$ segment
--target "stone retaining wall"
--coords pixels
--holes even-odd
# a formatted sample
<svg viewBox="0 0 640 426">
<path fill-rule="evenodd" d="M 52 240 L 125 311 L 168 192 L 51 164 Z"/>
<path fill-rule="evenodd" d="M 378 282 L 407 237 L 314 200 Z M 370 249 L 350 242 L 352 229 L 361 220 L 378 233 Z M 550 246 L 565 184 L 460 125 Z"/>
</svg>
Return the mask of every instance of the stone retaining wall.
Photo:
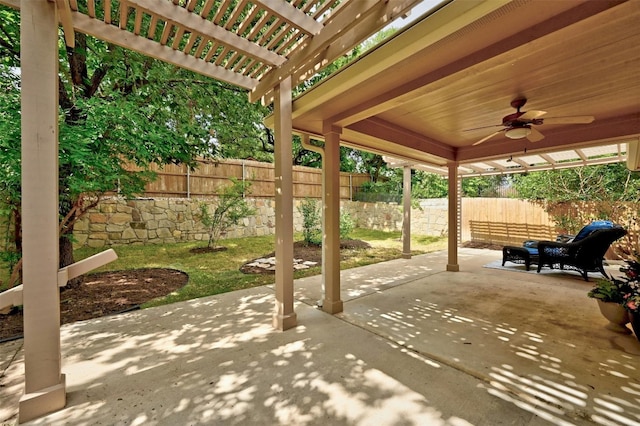
<svg viewBox="0 0 640 426">
<path fill-rule="evenodd" d="M 208 235 L 197 218 L 200 202 L 214 202 L 210 199 L 164 198 L 151 198 L 127 200 L 116 198 L 102 200 L 99 205 L 76 223 L 74 230 L 75 246 L 103 247 L 117 245 L 166 243 L 208 240 Z M 397 231 L 402 230 L 402 207 L 396 204 L 342 201 L 342 209 L 350 214 L 357 226 L 374 230 Z M 269 235 L 275 233 L 275 201 L 271 199 L 246 199 L 256 210 L 256 215 L 243 219 L 240 225 L 230 228 L 222 238 Z M 421 201 L 421 209 L 412 209 L 412 233 L 437 236 L 446 235 L 447 229 L 447 199 L 435 199 Z M 302 231 L 302 218 L 297 208 L 301 200 L 296 200 L 294 206 L 294 230 Z"/>
</svg>

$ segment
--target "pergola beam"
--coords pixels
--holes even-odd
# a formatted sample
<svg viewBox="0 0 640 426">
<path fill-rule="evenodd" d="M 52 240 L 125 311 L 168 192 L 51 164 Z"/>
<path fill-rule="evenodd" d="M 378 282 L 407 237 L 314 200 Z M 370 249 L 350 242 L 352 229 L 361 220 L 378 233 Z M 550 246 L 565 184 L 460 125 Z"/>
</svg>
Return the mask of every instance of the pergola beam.
<svg viewBox="0 0 640 426">
<path fill-rule="evenodd" d="M 252 0 L 252 2 L 263 7 L 291 24 L 306 33 L 312 35 L 319 33 L 322 29 L 323 25 L 283 0 Z"/>
<path fill-rule="evenodd" d="M 165 1 L 141 0 L 127 0 L 128 5 L 133 6 L 146 12 L 150 15 L 158 15 L 163 21 L 178 24 L 182 29 L 201 34 L 228 46 L 232 46 L 233 50 L 239 51 L 251 57 L 258 59 L 263 62 L 273 65 L 278 66 L 285 62 L 285 58 L 220 27 L 209 21 L 203 19 L 198 15 L 194 14 L 179 6 L 175 6 Z"/>
<path fill-rule="evenodd" d="M 249 90 L 257 84 L 257 80 L 237 74 L 220 66 L 202 61 L 194 57 L 147 39 L 119 29 L 112 25 L 104 24 L 79 13 L 73 13 L 75 29 L 79 31 L 110 42 L 124 48 L 132 50 L 153 58 L 158 59 L 209 77 Z"/>
<path fill-rule="evenodd" d="M 71 11 L 70 6 L 68 0 L 55 0 L 57 5 L 59 14 L 59 18 L 63 27 L 64 36 L 66 45 L 71 48 L 75 48 L 75 33 L 71 16 Z"/>
<path fill-rule="evenodd" d="M 225 82 L 249 90 L 257 86 L 258 80 L 238 74 L 223 67 L 208 63 L 195 57 L 162 45 L 154 41 L 117 28 L 112 25 L 103 23 L 78 12 L 72 11 L 71 15 L 74 29 L 81 32 L 156 59 L 164 61 L 208 77 Z M 20 10 L 20 0 L 0 0 L 0 3 Z M 158 3 L 167 3 L 163 1 Z M 129 0 L 132 2 L 137 0 Z M 203 20 L 194 15 L 198 19 Z"/>
</svg>

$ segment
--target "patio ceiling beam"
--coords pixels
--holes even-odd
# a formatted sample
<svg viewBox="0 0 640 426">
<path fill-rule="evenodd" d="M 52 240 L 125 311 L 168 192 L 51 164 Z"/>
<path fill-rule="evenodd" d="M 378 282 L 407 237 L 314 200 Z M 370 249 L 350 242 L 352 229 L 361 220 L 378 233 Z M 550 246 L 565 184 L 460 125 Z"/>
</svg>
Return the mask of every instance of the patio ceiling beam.
<svg viewBox="0 0 640 426">
<path fill-rule="evenodd" d="M 515 158 L 511 159 L 516 163 L 523 167 L 525 169 L 529 169 L 527 168 L 532 167 L 530 165 L 521 159 L 519 158 Z"/>
<path fill-rule="evenodd" d="M 290 4 L 283 0 L 253 0 L 251 1 L 274 14 L 310 35 L 314 35 L 322 31 L 323 25 Z"/>
<path fill-rule="evenodd" d="M 557 162 L 551 157 L 547 154 L 540 154 L 540 157 L 544 159 L 549 165 L 554 166 Z"/>
<path fill-rule="evenodd" d="M 588 159 L 588 158 L 581 149 L 576 149 L 575 152 L 579 157 L 582 161 L 586 162 Z"/>
<path fill-rule="evenodd" d="M 289 60 L 281 66 L 267 74 L 251 92 L 249 98 L 251 102 L 255 102 L 267 94 L 272 92 L 274 87 L 285 77 L 295 74 L 296 70 L 306 65 L 317 70 L 321 64 L 328 64 L 354 45 L 364 40 L 380 27 L 379 21 L 387 22 L 404 13 L 420 0 L 360 0 L 349 2 L 334 13 L 327 21 L 320 32 L 307 41 L 305 46 L 299 46 Z M 342 46 L 338 55 L 331 57 L 324 54 L 332 43 L 336 43 Z M 367 17 L 376 16 L 374 21 L 377 25 L 373 25 Z M 297 84 L 298 80 L 294 78 L 293 83 Z M 353 33 L 351 29 L 356 29 Z"/>
<path fill-rule="evenodd" d="M 478 166 L 474 164 L 461 164 L 460 167 L 464 167 L 472 170 L 479 173 L 484 172 L 488 169 L 484 168 Z"/>
<path fill-rule="evenodd" d="M 208 37 L 256 59 L 269 64 L 278 66 L 284 63 L 286 59 L 283 57 L 241 37 L 232 32 L 225 30 L 211 22 L 195 14 L 190 12 L 182 7 L 173 5 L 166 1 L 142 0 L 127 0 L 126 5 L 133 6 L 146 12 L 152 16 L 156 15 L 165 22 L 170 22 L 180 27 L 181 30 L 187 30 L 193 33 L 198 33 Z"/>
<path fill-rule="evenodd" d="M 431 164 L 435 167 L 443 167 L 434 162 L 426 160 L 417 155 L 415 150 L 406 151 L 401 154 L 392 150 L 396 147 L 388 142 L 382 141 L 378 146 L 372 147 L 370 144 L 365 146 L 357 142 L 350 139 L 348 135 L 349 131 L 346 130 L 346 128 L 341 140 L 341 146 L 344 146 L 363 151 L 383 156 L 392 156 L 395 158 L 418 164 Z"/>
<path fill-rule="evenodd" d="M 508 170 L 508 168 L 501 165 L 493 161 L 486 161 L 485 163 L 491 167 L 491 168 L 504 172 Z"/>
<path fill-rule="evenodd" d="M 384 120 L 373 117 L 353 124 L 349 126 L 349 130 L 387 141 L 409 148 L 414 149 L 440 157 L 449 160 L 453 160 L 457 154 L 451 147 L 429 138 L 406 129 Z"/>
<path fill-rule="evenodd" d="M 503 0 L 494 2 L 483 3 L 478 6 L 477 2 L 454 2 L 439 6 L 436 12 L 432 12 L 428 19 L 431 29 L 427 31 L 422 30 L 410 29 L 398 36 L 402 48 L 390 50 L 383 47 L 374 50 L 359 58 L 359 65 L 346 67 L 340 71 L 340 77 L 328 79 L 322 84 L 330 90 L 322 90 L 319 96 L 307 96 L 296 101 L 294 107 L 294 118 L 321 105 L 335 93 L 341 93 L 375 76 L 381 68 L 397 63 L 424 44 L 427 33 L 438 28 L 450 30 L 455 23 L 463 16 L 470 17 L 470 9 L 474 9 L 474 17 L 487 13 L 503 4 Z M 315 63 L 311 62 L 310 65 L 299 68 L 293 75 L 294 81 L 304 80 L 308 75 L 316 72 Z M 341 43 L 333 43 L 323 54 L 326 59 L 342 54 L 334 52 L 335 46 L 339 47 Z M 374 25 L 377 17 L 365 17 L 362 22 L 370 20 L 373 22 L 362 24 L 366 27 Z M 335 116 L 330 121 L 336 122 L 342 116 Z M 442 37 L 447 33 L 434 30 Z M 466 19 L 459 25 L 468 24 L 470 20 Z M 349 39 L 354 39 L 356 35 L 349 35 Z M 347 34 L 341 39 L 346 40 Z M 304 99 L 304 104 L 300 101 Z"/>
</svg>

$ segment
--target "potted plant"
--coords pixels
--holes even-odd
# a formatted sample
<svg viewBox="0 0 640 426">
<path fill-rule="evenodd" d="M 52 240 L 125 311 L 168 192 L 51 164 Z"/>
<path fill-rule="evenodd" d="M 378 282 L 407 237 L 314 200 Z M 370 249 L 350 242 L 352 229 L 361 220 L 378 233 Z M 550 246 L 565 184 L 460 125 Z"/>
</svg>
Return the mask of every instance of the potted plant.
<svg viewBox="0 0 640 426">
<path fill-rule="evenodd" d="M 609 322 L 606 328 L 612 331 L 625 334 L 630 334 L 631 332 L 625 325 L 630 321 L 629 316 L 623 304 L 626 287 L 623 281 L 615 279 L 608 280 L 606 279 L 598 279 L 593 288 L 587 293 L 588 297 L 596 299 L 601 313 Z"/>
<path fill-rule="evenodd" d="M 629 318 L 633 329 L 637 339 L 640 341 L 640 262 L 633 260 L 635 261 L 626 261 L 627 265 L 620 269 L 625 275 L 624 282 L 622 306 L 629 312 Z"/>
</svg>

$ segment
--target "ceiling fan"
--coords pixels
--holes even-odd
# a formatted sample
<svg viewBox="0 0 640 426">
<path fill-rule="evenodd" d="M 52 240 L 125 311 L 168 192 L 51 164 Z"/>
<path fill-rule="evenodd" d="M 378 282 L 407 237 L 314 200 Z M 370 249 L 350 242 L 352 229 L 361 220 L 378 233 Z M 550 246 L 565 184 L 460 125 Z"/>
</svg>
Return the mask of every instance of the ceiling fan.
<svg viewBox="0 0 640 426">
<path fill-rule="evenodd" d="M 478 145 L 503 132 L 505 136 L 511 139 L 520 139 L 526 137 L 529 141 L 534 142 L 544 139 L 544 135 L 534 128 L 533 125 L 552 124 L 588 124 L 594 121 L 594 116 L 588 116 L 554 117 L 545 118 L 541 118 L 547 112 L 534 110 L 523 112 L 520 110 L 527 102 L 527 98 L 517 98 L 511 101 L 511 106 L 518 111 L 503 117 L 502 124 L 487 126 L 464 130 L 469 131 L 495 127 L 504 127 L 472 144 Z"/>
</svg>

